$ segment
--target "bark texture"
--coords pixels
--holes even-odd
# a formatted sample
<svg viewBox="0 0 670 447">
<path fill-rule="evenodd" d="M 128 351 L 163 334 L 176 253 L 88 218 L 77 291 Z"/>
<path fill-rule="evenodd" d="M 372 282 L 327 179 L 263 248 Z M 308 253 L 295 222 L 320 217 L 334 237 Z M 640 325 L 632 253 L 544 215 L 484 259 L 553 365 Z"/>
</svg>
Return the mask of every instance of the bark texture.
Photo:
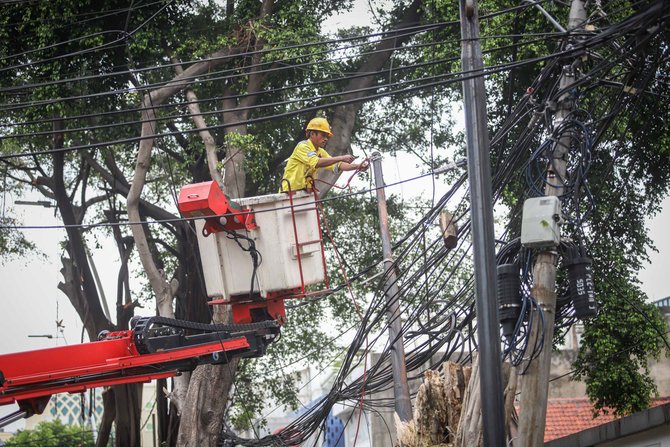
<svg viewBox="0 0 670 447">
<path fill-rule="evenodd" d="M 414 412 L 413 419 L 406 424 L 396 419 L 396 427 L 398 427 L 398 439 L 403 447 L 426 447 L 453 446 L 455 435 L 458 429 L 466 386 L 470 376 L 470 368 L 453 362 L 447 362 L 442 365 L 442 372 L 429 370 L 424 373 L 424 381 L 418 390 L 414 404 Z"/>
<path fill-rule="evenodd" d="M 342 101 L 352 100 L 354 102 L 336 107 L 332 122 L 333 137 L 329 140 L 328 151 L 332 156 L 343 155 L 351 152 L 351 139 L 354 127 L 356 115 L 361 108 L 366 96 L 370 94 L 370 90 L 362 91 L 374 85 L 378 78 L 375 74 L 361 77 L 356 77 L 349 82 L 343 91 Z M 374 73 L 380 70 L 387 64 L 395 50 L 412 37 L 412 33 L 405 31 L 400 35 L 397 30 L 419 24 L 420 16 L 419 9 L 423 1 L 415 0 L 405 9 L 402 19 L 395 25 L 394 29 L 386 33 L 359 69 L 358 73 Z M 321 197 L 326 195 L 341 173 L 336 174 L 331 171 L 322 169 L 317 176 L 317 187 Z"/>
</svg>

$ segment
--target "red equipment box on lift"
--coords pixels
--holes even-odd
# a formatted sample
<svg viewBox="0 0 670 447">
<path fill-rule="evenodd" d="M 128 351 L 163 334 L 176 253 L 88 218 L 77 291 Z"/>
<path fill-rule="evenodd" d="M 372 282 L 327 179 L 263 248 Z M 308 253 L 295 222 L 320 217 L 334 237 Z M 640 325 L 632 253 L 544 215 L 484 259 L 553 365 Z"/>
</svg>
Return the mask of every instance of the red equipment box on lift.
<svg viewBox="0 0 670 447">
<path fill-rule="evenodd" d="M 206 217 L 206 222 L 202 231 L 205 236 L 225 230 L 255 229 L 256 225 L 254 221 L 254 215 L 247 209 L 243 209 L 229 199 L 216 182 L 210 181 L 185 186 L 179 191 L 178 204 L 180 213 L 185 217 L 189 218 Z"/>
<path fill-rule="evenodd" d="M 178 201 L 180 211 L 183 216 L 188 217 L 218 216 L 227 213 L 229 208 L 229 201 L 223 192 L 215 182 L 211 181 L 187 185 L 182 188 L 179 194 Z"/>
</svg>

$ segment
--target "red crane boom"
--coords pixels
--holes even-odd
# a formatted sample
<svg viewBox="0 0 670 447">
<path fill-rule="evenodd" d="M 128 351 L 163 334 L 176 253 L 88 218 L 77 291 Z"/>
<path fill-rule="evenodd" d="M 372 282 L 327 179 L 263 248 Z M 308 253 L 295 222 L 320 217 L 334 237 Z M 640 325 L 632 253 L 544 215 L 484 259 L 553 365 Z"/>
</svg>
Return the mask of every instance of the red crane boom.
<svg viewBox="0 0 670 447">
<path fill-rule="evenodd" d="M 22 417 L 42 413 L 52 394 L 65 392 L 78 393 L 90 388 L 148 381 L 175 376 L 183 371 L 189 371 L 201 364 L 226 364 L 232 357 L 256 357 L 264 354 L 267 346 L 279 334 L 279 323 L 271 320 L 248 324 L 205 324 L 159 317 L 135 318 L 132 330 L 101 333 L 99 341 L 82 344 L 0 355 L 0 405 L 18 403 L 20 410 L 0 420 L 0 427 Z"/>
</svg>

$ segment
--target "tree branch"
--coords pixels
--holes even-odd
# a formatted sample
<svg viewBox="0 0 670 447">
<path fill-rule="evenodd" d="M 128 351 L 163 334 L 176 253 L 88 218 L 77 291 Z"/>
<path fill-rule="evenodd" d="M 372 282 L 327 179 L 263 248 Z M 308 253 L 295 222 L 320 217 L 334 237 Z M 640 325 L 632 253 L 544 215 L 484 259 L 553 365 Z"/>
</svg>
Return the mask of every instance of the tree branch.
<svg viewBox="0 0 670 447">
<path fill-rule="evenodd" d="M 196 129 L 200 129 L 199 134 L 202 139 L 205 146 L 208 168 L 211 179 L 217 182 L 221 187 L 223 184 L 223 180 L 220 173 L 217 168 L 218 162 L 217 149 L 214 139 L 211 134 L 207 129 L 207 125 L 201 113 L 198 102 L 198 98 L 190 86 L 185 89 L 188 109 Z M 171 61 L 175 64 L 175 71 L 178 75 L 183 73 L 184 71 L 177 59 L 171 57 Z"/>
<path fill-rule="evenodd" d="M 107 183 L 111 187 L 113 192 L 121 195 L 126 198 L 130 187 L 122 176 L 119 180 L 118 177 L 105 169 L 89 154 L 85 154 L 85 160 Z M 141 199 L 140 202 L 140 212 L 157 220 L 173 220 L 179 217 L 151 203 Z M 114 169 L 120 175 L 122 175 L 118 169 Z"/>
<path fill-rule="evenodd" d="M 362 106 L 366 93 L 360 90 L 370 86 L 378 79 L 375 75 L 352 78 L 344 90 L 343 99 L 361 99 L 361 101 L 336 107 L 332 123 L 334 136 L 329 140 L 329 150 L 334 156 L 346 154 L 351 152 L 351 139 L 356 115 Z M 385 34 L 383 39 L 377 44 L 371 55 L 359 69 L 360 73 L 379 71 L 388 61 L 395 50 L 412 37 L 414 33 L 404 33 L 394 38 L 392 37 L 401 29 L 406 28 L 419 22 L 420 18 L 419 11 L 421 0 L 415 0 L 405 9 L 402 19 L 395 25 L 394 29 Z M 341 174 L 326 170 L 320 170 L 316 179 L 323 180 L 318 184 L 320 197 L 325 196 Z"/>
</svg>

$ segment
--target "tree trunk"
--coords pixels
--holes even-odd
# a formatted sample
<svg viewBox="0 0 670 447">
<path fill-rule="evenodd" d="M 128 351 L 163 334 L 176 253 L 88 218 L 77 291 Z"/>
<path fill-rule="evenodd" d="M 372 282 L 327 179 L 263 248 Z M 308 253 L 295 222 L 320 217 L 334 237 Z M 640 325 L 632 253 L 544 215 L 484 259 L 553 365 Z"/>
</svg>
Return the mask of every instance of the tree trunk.
<svg viewBox="0 0 670 447">
<path fill-rule="evenodd" d="M 429 446 L 442 447 L 453 446 L 459 427 L 464 401 L 465 391 L 471 376 L 470 367 L 464 367 L 460 364 L 449 361 L 442 365 L 442 374 L 436 371 L 428 370 L 424 373 L 424 380 L 417 392 L 414 405 L 414 412 L 412 420 L 408 422 L 403 422 L 396 416 L 396 426 L 398 440 L 403 447 L 425 447 Z"/>
<path fill-rule="evenodd" d="M 360 101 L 338 106 L 335 111 L 332 121 L 333 136 L 329 141 L 328 148 L 331 155 L 336 156 L 351 153 L 351 139 L 357 113 L 361 108 L 367 94 L 357 90 L 372 86 L 379 78 L 375 75 L 356 77 L 349 82 L 343 92 L 342 100 L 351 100 L 360 99 Z M 395 49 L 411 38 L 412 34 L 406 31 L 398 37 L 394 37 L 394 31 L 389 31 L 376 46 L 368 58 L 358 71 L 360 73 L 375 72 L 381 69 L 389 60 Z M 394 26 L 396 30 L 418 24 L 420 19 L 419 8 L 422 4 L 422 0 L 415 0 L 405 9 L 402 19 Z M 317 176 L 317 186 L 321 197 L 326 195 L 341 173 L 336 174 L 332 171 L 321 169 Z"/>
<path fill-rule="evenodd" d="M 181 447 L 199 447 L 216 446 L 223 426 L 224 414 L 233 382 L 239 359 L 235 358 L 222 365 L 201 365 L 192 374 L 181 415 L 179 433 L 177 445 Z M 214 317 L 214 322 L 227 323 L 231 321 L 229 309 L 218 305 Z"/>
<path fill-rule="evenodd" d="M 461 447 L 481 447 L 483 443 L 482 420 L 481 407 L 479 361 L 478 356 L 474 356 L 471 374 L 464 399 L 457 432 L 455 445 Z"/>
<path fill-rule="evenodd" d="M 130 384 L 126 385 L 113 387 L 115 397 L 116 415 L 116 436 L 115 443 L 116 447 L 141 446 L 141 414 L 142 384 Z"/>
<path fill-rule="evenodd" d="M 69 253 L 73 262 L 66 272 L 72 276 L 64 279 L 70 284 L 69 290 L 72 294 L 68 294 L 68 298 L 72 297 L 71 303 L 77 311 L 81 318 L 90 340 L 96 340 L 98 333 L 104 329 L 112 329 L 112 324 L 105 316 L 100 301 L 92 272 L 88 263 L 85 244 L 82 237 L 81 230 L 75 226 L 80 222 L 76 219 L 74 208 L 65 186 L 64 178 L 65 158 L 64 152 L 56 152 L 53 156 L 53 190 L 59 212 L 66 227 Z M 63 133 L 59 132 L 54 135 L 54 148 L 60 150 L 63 146 Z M 54 131 L 62 130 L 62 122 L 57 118 L 54 122 Z"/>
<path fill-rule="evenodd" d="M 230 146 L 227 152 L 227 162 L 225 166 L 224 181 L 224 191 L 230 198 L 244 197 L 246 188 L 246 175 L 244 167 L 244 161 L 245 155 L 243 148 Z M 225 130 L 225 134 L 237 133 L 241 135 L 247 135 L 247 125 L 238 125 L 240 126 L 228 127 Z M 235 122 L 247 119 L 245 116 Z"/>
<path fill-rule="evenodd" d="M 218 169 L 218 161 L 216 145 L 213 137 L 207 128 L 207 125 L 199 107 L 197 96 L 192 88 L 188 87 L 185 91 L 186 98 L 188 102 L 187 106 L 195 127 L 200 129 L 199 134 L 203 141 L 205 147 L 208 171 L 212 180 L 223 186 L 223 180 Z M 178 75 L 183 73 L 183 69 L 177 59 L 171 57 L 172 64 L 175 64 L 175 71 Z"/>
<path fill-rule="evenodd" d="M 116 411 L 115 394 L 113 388 L 107 388 L 103 393 L 103 413 L 99 428 L 98 435 L 96 442 L 96 447 L 105 447 L 108 445 L 109 437 L 111 433 L 112 424 L 116 417 Z"/>
<path fill-rule="evenodd" d="M 471 376 L 471 367 L 464 367 L 461 365 L 450 361 L 442 365 L 443 373 L 445 376 L 445 390 L 448 406 L 448 418 L 447 422 L 450 432 L 449 440 L 452 444 L 454 442 L 459 428 L 460 418 L 464 401 L 465 391 Z"/>
<path fill-rule="evenodd" d="M 219 437 L 223 427 L 222 409 L 225 409 L 228 401 L 228 395 L 239 359 L 235 358 L 225 365 L 204 365 L 196 369 L 192 375 L 182 414 L 177 445 L 184 447 L 216 446 L 218 442 Z M 188 426 L 188 430 L 183 429 Z"/>
<path fill-rule="evenodd" d="M 478 356 L 475 355 L 470 375 L 464 368 L 464 376 L 467 387 L 460 411 L 460 417 L 454 445 L 458 447 L 474 447 L 483 445 L 483 431 L 481 409 L 480 377 Z M 507 384 L 504 391 L 505 407 L 505 429 L 508 440 L 515 437 L 516 429 L 516 411 L 514 405 L 517 386 L 517 375 L 509 363 L 502 363 L 503 382 Z"/>
</svg>

